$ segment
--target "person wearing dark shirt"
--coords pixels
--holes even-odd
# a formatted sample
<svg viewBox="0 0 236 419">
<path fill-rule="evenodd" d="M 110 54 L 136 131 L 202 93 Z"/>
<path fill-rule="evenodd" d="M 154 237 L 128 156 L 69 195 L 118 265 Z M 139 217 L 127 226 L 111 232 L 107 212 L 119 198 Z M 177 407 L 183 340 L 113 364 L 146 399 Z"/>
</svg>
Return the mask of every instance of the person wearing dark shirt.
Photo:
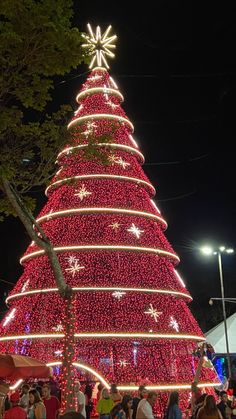
<svg viewBox="0 0 236 419">
<path fill-rule="evenodd" d="M 225 391 L 221 391 L 220 393 L 220 397 L 221 401 L 217 404 L 217 407 L 221 413 L 221 414 L 223 418 L 223 419 L 227 419 L 226 413 L 226 409 L 228 404 L 227 403 L 228 399 L 227 394 Z"/>
<path fill-rule="evenodd" d="M 137 410 L 138 406 L 139 403 L 142 399 L 147 397 L 147 390 L 144 385 L 140 385 L 138 391 L 138 397 L 134 397 L 133 400 L 132 406 L 133 414 L 132 419 L 136 419 Z"/>
<path fill-rule="evenodd" d="M 60 403 L 57 397 L 51 395 L 51 392 L 50 385 L 46 384 L 44 384 L 42 388 L 43 400 L 46 410 L 46 419 L 57 419 L 58 417 L 60 407 Z"/>
</svg>

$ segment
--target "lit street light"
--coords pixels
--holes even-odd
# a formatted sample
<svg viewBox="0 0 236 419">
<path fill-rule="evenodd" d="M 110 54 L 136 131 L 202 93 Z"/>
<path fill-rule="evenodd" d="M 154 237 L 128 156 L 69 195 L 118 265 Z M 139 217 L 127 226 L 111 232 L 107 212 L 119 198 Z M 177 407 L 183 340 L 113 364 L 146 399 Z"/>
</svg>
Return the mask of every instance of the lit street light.
<svg viewBox="0 0 236 419">
<path fill-rule="evenodd" d="M 209 256 L 212 255 L 217 255 L 218 259 L 219 274 L 220 278 L 221 292 L 221 298 L 212 298 L 209 300 L 209 304 L 213 306 L 213 300 L 221 300 L 222 302 L 222 307 L 224 323 L 225 337 L 226 346 L 227 358 L 228 370 L 229 378 L 231 378 L 231 365 L 230 358 L 229 345 L 227 329 L 227 322 L 225 305 L 225 301 L 232 302 L 236 302 L 236 298 L 225 298 L 224 293 L 223 268 L 222 270 L 222 253 L 225 253 L 230 254 L 234 253 L 234 249 L 230 248 L 227 248 L 224 246 L 219 247 L 218 250 L 215 250 L 210 247 L 206 246 L 201 249 L 201 250 L 204 254 Z"/>
</svg>

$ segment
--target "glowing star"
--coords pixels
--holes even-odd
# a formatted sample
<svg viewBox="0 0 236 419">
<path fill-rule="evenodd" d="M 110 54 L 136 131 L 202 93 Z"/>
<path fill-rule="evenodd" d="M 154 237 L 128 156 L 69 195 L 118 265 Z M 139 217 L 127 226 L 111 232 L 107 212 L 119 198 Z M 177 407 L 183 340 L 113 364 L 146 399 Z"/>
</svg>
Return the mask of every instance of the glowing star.
<svg viewBox="0 0 236 419">
<path fill-rule="evenodd" d="M 47 217 L 46 218 L 47 222 L 48 221 L 53 217 L 49 215 L 52 214 L 53 210 L 54 209 L 51 209 Z"/>
<path fill-rule="evenodd" d="M 73 256 L 69 256 L 69 257 L 65 259 L 68 261 L 69 265 L 73 265 L 71 264 L 78 262 L 77 258 L 76 257 L 72 255 Z"/>
<path fill-rule="evenodd" d="M 76 260 L 74 264 L 75 265 L 72 265 L 68 268 L 64 269 L 70 273 L 72 273 L 73 278 L 74 277 L 76 273 L 85 268 L 84 266 L 80 266 L 77 260 Z"/>
<path fill-rule="evenodd" d="M 60 322 L 60 324 L 56 325 L 58 326 L 52 327 L 52 331 L 53 330 L 57 332 L 59 332 L 63 331 L 63 326 Z"/>
<path fill-rule="evenodd" d="M 108 92 L 106 85 L 102 86 L 104 87 L 104 96 L 107 102 L 109 101 Z"/>
<path fill-rule="evenodd" d="M 62 352 L 62 350 L 58 350 L 54 352 L 55 355 L 61 357 L 62 355 L 63 350 Z"/>
<path fill-rule="evenodd" d="M 91 76 L 86 80 L 91 81 L 93 82 L 98 80 L 102 78 L 102 76 L 97 74 L 93 75 L 95 76 Z"/>
<path fill-rule="evenodd" d="M 116 104 L 111 101 L 107 101 L 106 103 L 113 109 L 117 108 L 118 107 L 120 106 Z"/>
<path fill-rule="evenodd" d="M 90 64 L 89 68 L 96 66 L 102 67 L 104 64 L 106 68 L 109 68 L 108 64 L 105 57 L 107 56 L 112 58 L 116 55 L 110 50 L 115 48 L 115 46 L 112 42 L 118 37 L 115 35 L 108 37 L 111 29 L 111 25 L 107 28 L 104 34 L 101 34 L 101 30 L 99 26 L 96 27 L 96 32 L 94 34 L 90 24 L 87 25 L 88 29 L 89 35 L 84 35 L 85 40 L 86 38 L 87 43 L 81 45 L 88 49 L 92 58 Z"/>
<path fill-rule="evenodd" d="M 111 154 L 108 158 L 108 160 L 112 163 L 116 163 L 118 157 L 113 154 Z"/>
<path fill-rule="evenodd" d="M 27 289 L 29 282 L 29 278 L 23 285 L 21 291 L 21 293 L 25 292 L 26 288 Z"/>
<path fill-rule="evenodd" d="M 126 162 L 121 158 L 120 158 L 115 162 L 120 165 L 125 169 L 126 169 L 126 166 L 130 166 L 130 163 Z"/>
<path fill-rule="evenodd" d="M 121 367 L 125 367 L 130 364 L 125 360 L 121 360 L 116 364 L 119 365 Z"/>
<path fill-rule="evenodd" d="M 152 304 L 150 304 L 150 306 L 148 310 L 144 312 L 144 313 L 149 315 L 155 319 L 155 322 L 157 322 L 159 317 L 162 313 L 163 312 L 159 312 L 155 309 L 154 308 Z"/>
<path fill-rule="evenodd" d="M 129 229 L 126 230 L 132 233 L 139 239 L 141 234 L 142 232 L 143 234 L 144 230 L 140 230 L 138 227 L 137 228 L 133 222 L 131 226 Z"/>
<path fill-rule="evenodd" d="M 177 321 L 175 320 L 173 316 L 172 317 L 171 315 L 170 320 L 169 326 L 176 330 L 178 333 L 179 331 L 179 325 Z"/>
<path fill-rule="evenodd" d="M 112 294 L 113 297 L 119 300 L 123 297 L 123 295 L 127 294 L 125 293 L 127 292 L 118 291 L 114 291 Z"/>
<path fill-rule="evenodd" d="M 112 229 L 117 231 L 119 229 L 120 225 L 118 222 L 115 222 L 112 224 L 108 226 L 112 228 Z"/>
<path fill-rule="evenodd" d="M 7 315 L 3 324 L 3 327 L 5 327 L 11 320 L 15 318 L 15 316 L 16 308 L 13 308 L 8 315 L 8 317 Z"/>
<path fill-rule="evenodd" d="M 73 195 L 75 196 L 79 196 L 79 197 L 81 201 L 86 197 L 92 194 L 91 192 L 87 191 L 84 184 L 82 184 L 82 186 L 80 190 L 75 192 L 78 192 Z"/>
</svg>

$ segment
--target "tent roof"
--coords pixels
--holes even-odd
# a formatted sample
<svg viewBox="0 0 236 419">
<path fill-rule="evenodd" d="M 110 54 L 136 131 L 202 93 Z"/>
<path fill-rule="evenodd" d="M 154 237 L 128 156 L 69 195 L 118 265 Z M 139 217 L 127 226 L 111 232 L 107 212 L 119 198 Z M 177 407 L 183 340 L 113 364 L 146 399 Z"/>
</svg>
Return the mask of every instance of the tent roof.
<svg viewBox="0 0 236 419">
<path fill-rule="evenodd" d="M 206 340 L 208 342 L 212 345 L 216 353 L 223 354 L 227 353 L 226 349 L 225 338 L 224 322 L 223 321 L 210 330 L 205 334 Z M 227 318 L 227 328 L 229 344 L 229 352 L 232 353 L 236 353 L 236 313 L 234 313 L 234 314 Z"/>
</svg>

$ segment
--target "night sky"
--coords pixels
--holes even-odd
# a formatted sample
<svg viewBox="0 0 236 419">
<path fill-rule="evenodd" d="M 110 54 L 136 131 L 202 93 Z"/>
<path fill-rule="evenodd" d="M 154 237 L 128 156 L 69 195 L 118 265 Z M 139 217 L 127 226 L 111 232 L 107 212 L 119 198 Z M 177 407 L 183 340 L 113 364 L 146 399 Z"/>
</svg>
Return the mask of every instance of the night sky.
<svg viewBox="0 0 236 419">
<path fill-rule="evenodd" d="M 209 297 L 220 297 L 220 286 L 217 261 L 215 257 L 207 258 L 199 253 L 202 244 L 210 243 L 214 246 L 227 245 L 236 249 L 235 226 L 236 207 L 235 196 L 235 155 L 233 151 L 236 134 L 235 121 L 236 97 L 235 49 L 236 41 L 236 13 L 226 5 L 221 4 L 211 9 L 198 5 L 196 11 L 190 1 L 156 2 L 155 9 L 151 2 L 127 8 L 128 2 L 93 2 L 96 4 L 75 1 L 74 25 L 85 31 L 88 21 L 94 27 L 99 24 L 104 31 L 110 23 L 118 37 L 115 60 L 110 63 L 110 72 L 125 99 L 122 106 L 135 128 L 134 137 L 146 159 L 143 169 L 157 190 L 155 200 L 168 224 L 166 236 L 181 259 L 178 268 L 194 300 L 190 307 L 205 332 L 223 318 L 220 303 L 208 306 Z M 0 225 L 1 251 L 0 280 L 16 282 L 22 271 L 19 260 L 30 241 L 19 221 L 10 219 Z M 76 109 L 75 97 L 89 73 L 85 66 L 80 66 L 76 71 L 56 82 L 56 88 L 50 110 L 62 103 L 69 103 Z M 223 257 L 223 267 L 226 296 L 236 297 L 236 254 Z M 0 309 L 2 313 L 6 310 L 4 293 L 11 289 L 10 285 L 1 283 Z M 38 196 L 38 210 L 46 200 L 43 189 Z M 236 310 L 235 304 L 227 304 L 227 314 L 233 314 Z"/>
</svg>

